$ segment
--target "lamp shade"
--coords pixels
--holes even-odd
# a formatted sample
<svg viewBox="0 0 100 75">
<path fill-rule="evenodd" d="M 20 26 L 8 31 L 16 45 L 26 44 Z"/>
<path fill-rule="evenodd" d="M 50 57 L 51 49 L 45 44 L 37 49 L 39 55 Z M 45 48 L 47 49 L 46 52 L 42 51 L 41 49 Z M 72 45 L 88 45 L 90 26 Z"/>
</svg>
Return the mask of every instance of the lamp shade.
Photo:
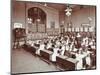
<svg viewBox="0 0 100 75">
<path fill-rule="evenodd" d="M 67 16 L 71 16 L 72 9 L 68 6 L 67 7 L 65 10 Z"/>
<path fill-rule="evenodd" d="M 68 16 L 72 15 L 71 14 L 71 12 L 67 11 L 66 14 Z"/>
<path fill-rule="evenodd" d="M 32 19 L 30 18 L 26 19 L 28 20 L 28 23 L 32 23 Z"/>
</svg>

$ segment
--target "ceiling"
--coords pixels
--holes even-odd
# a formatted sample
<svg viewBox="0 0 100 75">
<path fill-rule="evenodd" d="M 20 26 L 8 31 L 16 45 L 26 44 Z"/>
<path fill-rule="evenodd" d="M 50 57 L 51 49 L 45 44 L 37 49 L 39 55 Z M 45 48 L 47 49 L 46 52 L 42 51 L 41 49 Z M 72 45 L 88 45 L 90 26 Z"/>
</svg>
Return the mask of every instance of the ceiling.
<svg viewBox="0 0 100 75">
<path fill-rule="evenodd" d="M 65 10 L 67 7 L 68 6 L 72 8 L 72 11 L 76 11 L 87 7 L 90 5 L 82 5 L 70 4 L 66 4 L 62 3 L 64 4 L 60 3 L 46 3 L 48 5 L 45 7 L 50 7 L 55 9 L 61 12 L 65 12 Z M 33 2 L 31 3 L 36 3 L 40 4 L 44 6 L 45 5 L 45 2 Z"/>
<path fill-rule="evenodd" d="M 86 8 L 88 6 L 86 5 L 80 5 L 70 4 L 66 4 L 54 3 L 46 3 L 47 5 L 47 7 L 51 7 L 58 10 L 59 11 L 66 11 L 64 10 L 68 7 L 67 6 L 71 7 L 73 11 L 75 11 L 79 10 L 83 8 Z M 45 5 L 45 3 L 41 2 L 39 2 L 40 4 Z"/>
</svg>

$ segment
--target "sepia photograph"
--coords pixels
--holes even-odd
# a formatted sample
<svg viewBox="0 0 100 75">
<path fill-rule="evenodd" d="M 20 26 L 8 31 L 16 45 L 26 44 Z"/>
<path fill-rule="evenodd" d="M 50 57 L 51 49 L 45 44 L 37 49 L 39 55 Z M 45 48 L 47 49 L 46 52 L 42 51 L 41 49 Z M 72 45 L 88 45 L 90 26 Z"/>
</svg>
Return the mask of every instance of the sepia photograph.
<svg viewBox="0 0 100 75">
<path fill-rule="evenodd" d="M 96 70 L 96 22 L 96 5 L 89 5 L 73 4 L 61 3 L 45 2 L 31 1 L 11 0 L 11 74 L 28 74 L 33 73 L 31 74 L 38 73 L 55 72 L 74 71 L 92 70 Z"/>
</svg>

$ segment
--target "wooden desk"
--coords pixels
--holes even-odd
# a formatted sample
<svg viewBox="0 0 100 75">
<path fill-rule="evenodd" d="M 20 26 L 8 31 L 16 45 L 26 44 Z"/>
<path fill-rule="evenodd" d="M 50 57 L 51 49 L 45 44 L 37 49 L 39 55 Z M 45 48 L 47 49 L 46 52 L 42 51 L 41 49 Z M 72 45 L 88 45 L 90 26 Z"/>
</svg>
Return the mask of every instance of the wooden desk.
<svg viewBox="0 0 100 75">
<path fill-rule="evenodd" d="M 48 50 L 40 50 L 40 53 L 41 57 L 42 57 L 47 60 L 50 60 L 50 57 L 53 52 Z"/>
<path fill-rule="evenodd" d="M 36 50 L 37 49 L 29 45 L 24 44 L 22 47 L 23 49 L 33 54 L 35 54 Z"/>
<path fill-rule="evenodd" d="M 65 70 L 75 70 L 76 69 L 76 65 L 78 61 L 72 58 L 70 58 L 66 56 L 57 56 L 56 58 L 57 62 L 56 60 L 58 66 L 64 69 Z"/>
</svg>

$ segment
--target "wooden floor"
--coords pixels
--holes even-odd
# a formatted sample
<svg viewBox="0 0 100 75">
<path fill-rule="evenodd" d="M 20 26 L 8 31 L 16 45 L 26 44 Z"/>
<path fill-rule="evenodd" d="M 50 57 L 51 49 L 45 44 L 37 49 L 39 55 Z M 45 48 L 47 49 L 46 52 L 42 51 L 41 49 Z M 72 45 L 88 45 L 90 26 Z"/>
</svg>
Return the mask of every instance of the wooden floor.
<svg viewBox="0 0 100 75">
<path fill-rule="evenodd" d="M 40 58 L 29 53 L 22 49 L 18 50 L 13 50 L 12 53 L 12 64 L 11 69 L 12 67 L 12 73 L 23 73 L 36 72 L 42 72 L 55 71 L 59 71 L 59 70 L 54 64 L 50 64 L 50 62 L 48 65 L 48 63 L 44 61 Z"/>
</svg>

